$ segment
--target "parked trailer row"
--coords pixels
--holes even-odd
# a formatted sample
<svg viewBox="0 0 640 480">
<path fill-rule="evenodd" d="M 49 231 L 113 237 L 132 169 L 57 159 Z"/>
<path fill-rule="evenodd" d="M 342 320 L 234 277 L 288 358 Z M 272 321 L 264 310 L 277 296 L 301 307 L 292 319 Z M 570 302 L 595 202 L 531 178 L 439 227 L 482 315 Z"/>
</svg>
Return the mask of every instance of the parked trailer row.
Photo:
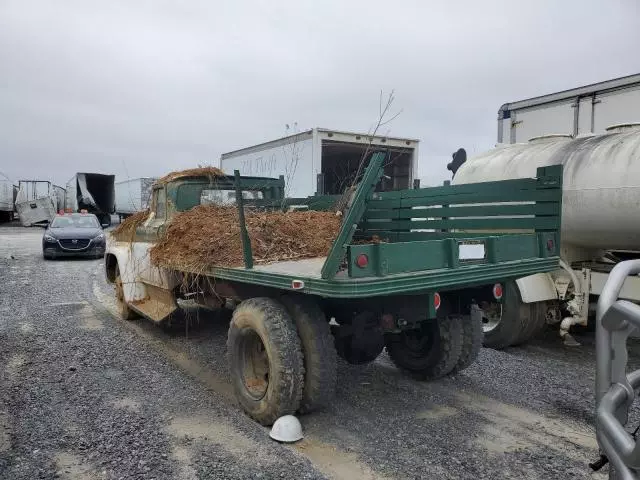
<svg viewBox="0 0 640 480">
<path fill-rule="evenodd" d="M 115 183 L 115 202 L 116 212 L 121 220 L 137 212 L 145 210 L 149 208 L 149 202 L 151 197 L 152 187 L 156 179 L 152 177 L 142 177 L 118 182 Z"/>
</svg>

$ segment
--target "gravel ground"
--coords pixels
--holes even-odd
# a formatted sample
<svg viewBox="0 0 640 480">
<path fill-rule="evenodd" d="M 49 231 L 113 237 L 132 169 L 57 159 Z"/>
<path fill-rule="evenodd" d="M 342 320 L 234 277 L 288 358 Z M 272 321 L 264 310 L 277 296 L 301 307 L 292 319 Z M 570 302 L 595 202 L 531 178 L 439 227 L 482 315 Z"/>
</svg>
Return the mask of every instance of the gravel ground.
<svg viewBox="0 0 640 480">
<path fill-rule="evenodd" d="M 330 409 L 302 417 L 306 440 L 290 447 L 271 442 L 267 430 L 246 417 L 235 404 L 226 373 L 225 346 L 228 315 L 190 308 L 184 311 L 189 321 L 164 331 L 147 321 L 123 322 L 114 317 L 113 289 L 104 282 L 102 260 L 43 261 L 40 252 L 41 230 L 2 226 L 0 232 L 0 353 L 4 367 L 0 375 L 0 478 L 15 479 L 55 478 L 81 479 L 320 478 L 370 479 L 403 478 L 563 478 L 605 478 L 603 473 L 591 474 L 586 463 L 598 457 L 593 425 L 594 348 L 592 334 L 577 336 L 584 346 L 567 350 L 552 333 L 528 346 L 499 352 L 484 348 L 478 362 L 460 375 L 428 383 L 415 382 L 398 372 L 385 355 L 366 367 L 340 364 L 336 402 Z M 633 344 L 632 363 L 639 365 L 638 345 Z"/>
</svg>

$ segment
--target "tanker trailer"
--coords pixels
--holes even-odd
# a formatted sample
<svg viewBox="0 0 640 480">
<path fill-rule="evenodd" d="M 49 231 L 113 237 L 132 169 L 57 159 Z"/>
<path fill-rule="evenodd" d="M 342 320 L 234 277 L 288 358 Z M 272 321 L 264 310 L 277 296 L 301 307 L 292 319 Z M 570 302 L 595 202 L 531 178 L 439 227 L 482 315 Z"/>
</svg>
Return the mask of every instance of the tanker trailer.
<svg viewBox="0 0 640 480">
<path fill-rule="evenodd" d="M 640 124 L 625 124 L 608 127 L 605 134 L 573 137 L 568 135 L 549 135 L 532 139 L 528 143 L 500 144 L 495 148 L 455 166 L 452 184 L 465 184 L 536 176 L 537 167 L 559 164 L 564 165 L 561 228 L 561 269 L 549 274 L 538 274 L 518 279 L 506 284 L 501 304 L 481 306 L 484 319 L 485 346 L 500 348 L 525 342 L 541 330 L 546 323 L 560 323 L 560 334 L 568 346 L 578 344 L 569 333 L 570 326 L 578 324 L 586 326 L 611 269 L 622 260 L 640 258 Z M 620 298 L 640 302 L 640 276 L 630 276 L 620 294 Z"/>
</svg>

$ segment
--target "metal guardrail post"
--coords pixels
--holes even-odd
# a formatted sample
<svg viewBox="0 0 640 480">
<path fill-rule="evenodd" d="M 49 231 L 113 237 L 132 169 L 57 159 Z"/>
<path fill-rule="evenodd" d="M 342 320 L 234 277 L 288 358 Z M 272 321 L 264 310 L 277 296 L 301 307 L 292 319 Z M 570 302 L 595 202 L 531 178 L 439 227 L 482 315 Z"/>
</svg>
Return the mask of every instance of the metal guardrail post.
<svg viewBox="0 0 640 480">
<path fill-rule="evenodd" d="M 626 343 L 629 336 L 636 328 L 640 328 L 640 306 L 624 300 L 617 300 L 627 276 L 640 273 L 640 260 L 632 260 L 619 263 L 613 268 L 598 301 L 596 321 L 596 432 L 598 443 L 615 469 L 617 479 L 637 480 L 640 467 L 640 443 L 623 428 L 628 420 L 628 411 L 636 396 L 635 391 L 640 388 L 640 369 L 627 375 L 626 370 L 628 357 Z"/>
</svg>

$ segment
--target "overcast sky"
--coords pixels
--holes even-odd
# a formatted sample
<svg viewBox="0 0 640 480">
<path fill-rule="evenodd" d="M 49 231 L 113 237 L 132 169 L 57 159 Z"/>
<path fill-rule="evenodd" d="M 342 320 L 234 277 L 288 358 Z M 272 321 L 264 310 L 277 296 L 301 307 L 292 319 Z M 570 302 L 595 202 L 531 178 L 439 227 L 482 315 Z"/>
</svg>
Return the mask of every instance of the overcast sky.
<svg viewBox="0 0 640 480">
<path fill-rule="evenodd" d="M 395 108 L 404 112 L 390 125 L 390 135 L 420 138 L 420 175 L 426 183 L 435 184 L 447 177 L 446 165 L 452 152 L 462 145 L 471 153 L 490 149 L 496 141 L 496 112 L 502 103 L 640 72 L 640 3 L 636 0 L 591 0 L 319 1 L 101 0 L 0 0 L 0 171 L 12 179 L 27 178 L 49 179 L 63 185 L 77 170 L 113 173 L 119 177 L 158 176 L 170 170 L 202 164 L 216 164 L 221 153 L 285 135 L 285 124 L 297 123 L 299 129 L 318 127 L 366 132 L 377 117 L 379 91 L 396 90 Z"/>
</svg>

